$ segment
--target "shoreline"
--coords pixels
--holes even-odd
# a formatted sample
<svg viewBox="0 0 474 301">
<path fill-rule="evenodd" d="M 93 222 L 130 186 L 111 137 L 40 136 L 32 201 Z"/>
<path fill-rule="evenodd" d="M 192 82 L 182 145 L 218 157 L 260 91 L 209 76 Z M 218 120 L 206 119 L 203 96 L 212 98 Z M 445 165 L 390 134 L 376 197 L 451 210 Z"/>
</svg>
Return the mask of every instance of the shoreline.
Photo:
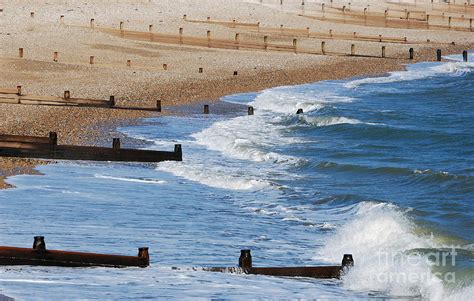
<svg viewBox="0 0 474 301">
<path fill-rule="evenodd" d="M 127 137 L 117 131 L 118 127 L 132 125 L 147 117 L 157 117 L 169 114 L 166 110 L 166 106 L 178 106 L 207 101 L 218 101 L 221 97 L 234 94 L 259 91 L 280 86 L 304 84 L 327 80 L 339 80 L 356 77 L 366 77 L 379 76 L 391 72 L 404 70 L 406 65 L 421 62 L 434 62 L 436 57 L 435 53 L 438 47 L 426 47 L 416 51 L 414 60 L 409 60 L 406 55 L 399 54 L 397 58 L 369 58 L 360 56 L 330 57 L 326 60 L 322 61 L 315 60 L 313 64 L 304 68 L 282 69 L 275 68 L 271 71 L 258 71 L 253 74 L 245 74 L 234 77 L 214 78 L 167 85 L 166 89 L 158 91 L 150 85 L 145 91 L 149 95 L 160 94 L 163 100 L 164 112 L 160 114 L 141 111 L 133 111 L 90 108 L 58 107 L 43 107 L 41 110 L 44 115 L 38 117 L 42 124 L 32 130 L 28 127 L 29 121 L 23 121 L 15 128 L 10 131 L 16 134 L 37 135 L 46 135 L 49 129 L 58 131 L 60 144 L 99 145 L 106 145 L 115 137 L 122 138 L 124 145 L 136 145 L 137 141 Z M 36 168 L 41 165 L 55 163 L 51 161 L 11 158 L 1 157 L 0 162 L 0 189 L 15 188 L 6 181 L 10 177 L 20 175 L 42 175 Z M 474 43 L 466 45 L 446 46 L 442 49 L 444 55 L 458 54 L 465 50 L 474 49 Z M 22 110 L 28 110 L 36 106 L 17 106 Z M 9 106 L 16 107 L 15 105 L 0 105 L 5 108 Z M 65 131 L 64 125 L 71 126 Z M 151 99 L 144 94 L 143 99 Z M 176 93 L 179 88 L 179 94 Z"/>
</svg>

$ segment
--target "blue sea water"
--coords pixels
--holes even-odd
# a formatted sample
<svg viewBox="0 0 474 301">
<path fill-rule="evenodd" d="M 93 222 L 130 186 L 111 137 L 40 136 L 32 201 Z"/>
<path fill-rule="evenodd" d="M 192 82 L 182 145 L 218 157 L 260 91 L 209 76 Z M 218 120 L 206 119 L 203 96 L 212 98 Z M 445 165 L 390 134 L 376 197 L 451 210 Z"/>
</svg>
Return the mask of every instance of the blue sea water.
<svg viewBox="0 0 474 301">
<path fill-rule="evenodd" d="M 44 176 L 16 176 L 7 180 L 18 188 L 0 192 L 0 244 L 30 247 L 33 235 L 45 235 L 48 248 L 134 255 L 141 246 L 150 246 L 151 267 L 144 269 L 0 267 L 0 293 L 21 299 L 133 299 L 144 298 L 215 299 L 303 298 L 308 299 L 356 299 L 379 298 L 444 300 L 468 300 L 474 293 L 474 85 L 473 62 L 462 63 L 459 56 L 452 56 L 449 62 L 408 65 L 407 70 L 380 76 L 275 88 L 259 92 L 223 97 L 224 102 L 239 104 L 217 114 L 183 114 L 146 119 L 142 125 L 120 129 L 127 135 L 150 142 L 150 149 L 171 149 L 176 142 L 183 145 L 184 161 L 149 164 L 119 164 L 80 162 L 65 162 L 39 167 Z M 262 276 L 210 273 L 192 267 L 235 266 L 242 248 L 251 248 L 255 266 L 281 266 L 339 264 L 344 253 L 354 254 L 355 266 L 340 280 L 291 279 Z M 255 116 L 245 116 L 246 104 L 255 107 Z M 305 111 L 302 115 L 294 114 L 300 107 Z"/>
</svg>

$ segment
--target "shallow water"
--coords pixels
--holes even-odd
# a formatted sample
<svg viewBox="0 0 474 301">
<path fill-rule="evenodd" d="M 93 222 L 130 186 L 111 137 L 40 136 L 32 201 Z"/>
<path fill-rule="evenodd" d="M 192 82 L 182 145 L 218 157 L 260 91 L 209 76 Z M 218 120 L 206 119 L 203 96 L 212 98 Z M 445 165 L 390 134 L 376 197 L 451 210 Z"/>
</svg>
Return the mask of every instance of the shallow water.
<svg viewBox="0 0 474 301">
<path fill-rule="evenodd" d="M 223 101 L 255 106 L 255 116 L 245 116 L 245 107 L 231 106 L 210 115 L 193 114 L 144 120 L 143 125 L 120 129 L 127 135 L 149 141 L 151 149 L 171 149 L 176 142 L 183 145 L 184 161 L 149 164 L 62 163 L 39 167 L 44 176 L 17 176 L 8 180 L 18 188 L 0 192 L 0 244 L 29 247 L 34 235 L 46 235 L 47 248 L 134 255 L 140 246 L 150 246 L 151 267 L 144 269 L 79 269 L 16 267 L 0 268 L 0 292 L 21 299 L 110 299 L 171 297 L 187 299 L 303 298 L 387 298 L 466 299 L 474 293 L 474 209 L 472 201 L 474 194 L 474 86 L 473 63 L 452 62 L 445 63 L 424 63 L 408 66 L 408 71 L 392 73 L 382 77 L 330 81 L 271 89 L 260 92 L 227 96 Z M 191 267 L 236 266 L 241 248 L 251 248 L 255 266 L 275 266 L 339 264 L 344 252 L 353 254 L 356 265 L 342 280 L 289 279 L 259 276 L 208 273 Z M 304 109 L 304 115 L 294 115 L 298 108 Z M 435 262 L 438 256 L 445 256 L 445 262 Z"/>
</svg>

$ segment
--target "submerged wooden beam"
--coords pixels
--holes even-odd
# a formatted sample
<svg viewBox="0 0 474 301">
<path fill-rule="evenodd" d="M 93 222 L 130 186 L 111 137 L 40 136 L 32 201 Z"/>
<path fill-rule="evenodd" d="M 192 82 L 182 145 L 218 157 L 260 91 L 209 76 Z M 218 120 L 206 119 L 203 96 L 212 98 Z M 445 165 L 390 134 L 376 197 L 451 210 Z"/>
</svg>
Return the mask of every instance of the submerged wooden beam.
<svg viewBox="0 0 474 301">
<path fill-rule="evenodd" d="M 329 278 L 340 278 L 348 269 L 354 265 L 352 254 L 344 254 L 341 266 L 317 266 L 309 267 L 305 266 L 301 267 L 252 267 L 252 259 L 250 250 L 241 250 L 241 254 L 239 260 L 239 267 L 219 267 L 205 268 L 204 271 L 231 273 L 242 273 L 256 275 L 263 275 L 283 277 L 305 277 L 326 279 Z"/>
<path fill-rule="evenodd" d="M 0 265 L 22 265 L 45 266 L 80 267 L 90 267 L 94 266 L 109 267 L 147 267 L 150 263 L 149 255 L 147 247 L 139 248 L 137 256 L 128 256 L 78 252 L 73 252 L 57 250 L 47 250 L 43 236 L 36 236 L 33 244 L 33 248 L 24 248 L 0 246 Z"/>
<path fill-rule="evenodd" d="M 120 148 L 120 143 L 118 139 L 114 139 L 114 143 L 113 148 L 86 146 L 57 145 L 57 135 L 53 131 L 48 138 L 27 136 L 0 135 L 0 156 L 11 157 L 63 160 L 109 161 L 130 162 L 150 162 L 173 161 L 182 161 L 182 149 L 180 144 L 175 145 L 174 151 L 158 151 L 146 150 L 124 149 Z"/>
</svg>

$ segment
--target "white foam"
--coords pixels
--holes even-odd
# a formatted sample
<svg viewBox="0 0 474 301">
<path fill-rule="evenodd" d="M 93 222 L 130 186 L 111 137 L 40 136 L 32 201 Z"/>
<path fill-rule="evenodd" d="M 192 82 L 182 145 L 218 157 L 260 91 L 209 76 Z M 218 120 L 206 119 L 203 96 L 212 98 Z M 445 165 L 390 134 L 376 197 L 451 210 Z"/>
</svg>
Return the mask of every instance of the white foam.
<svg viewBox="0 0 474 301">
<path fill-rule="evenodd" d="M 434 300 L 441 300 L 444 294 L 442 281 L 432 274 L 430 264 L 421 256 L 406 252 L 418 248 L 433 248 L 432 241 L 418 236 L 413 233 L 413 225 L 394 205 L 366 202 L 360 205 L 359 210 L 353 219 L 339 229 L 336 234 L 328 239 L 315 258 L 321 260 L 331 262 L 340 262 L 342 254 L 353 254 L 355 265 L 343 279 L 344 286 L 350 290 L 363 291 L 378 291 L 391 296 L 421 296 Z"/>
<path fill-rule="evenodd" d="M 414 65 L 407 66 L 407 71 L 390 72 L 388 76 L 378 77 L 372 77 L 355 80 L 350 81 L 344 84 L 344 87 L 352 89 L 365 84 L 379 84 L 405 81 L 409 81 L 421 79 L 434 76 L 440 74 L 451 74 L 456 76 L 460 76 L 465 74 L 471 72 L 474 67 L 474 62 L 446 62 L 448 63 L 436 64 L 430 67 L 426 67 L 424 63 L 420 66 Z"/>
<path fill-rule="evenodd" d="M 163 184 L 167 183 L 167 182 L 163 180 L 147 179 L 128 178 L 124 177 L 117 177 L 100 174 L 95 174 L 94 177 L 97 178 L 115 180 L 119 181 L 132 182 L 140 183 L 153 184 Z"/>
<path fill-rule="evenodd" d="M 343 124 L 366 124 L 360 120 L 343 117 L 337 117 L 317 116 L 313 116 L 303 115 L 302 118 L 303 119 L 305 123 L 319 127 L 329 126 Z"/>
<path fill-rule="evenodd" d="M 263 116 L 243 116 L 228 120 L 222 121 L 218 121 L 208 128 L 191 136 L 196 139 L 197 144 L 205 146 L 211 150 L 218 151 L 229 157 L 238 159 L 249 160 L 257 162 L 268 161 L 278 163 L 295 163 L 299 159 L 271 151 L 267 152 L 262 149 L 274 146 L 291 144 L 298 141 L 293 138 L 283 136 L 281 132 L 284 129 L 280 126 L 273 124 L 268 120 L 269 116 Z"/>
<path fill-rule="evenodd" d="M 240 174 L 241 175 L 232 174 L 232 172 L 224 167 L 220 167 L 216 165 L 208 164 L 210 165 L 200 165 L 196 163 L 185 162 L 163 162 L 159 163 L 157 169 L 163 171 L 172 173 L 176 176 L 184 178 L 191 181 L 200 183 L 211 187 L 235 190 L 260 190 L 271 186 L 271 183 L 261 179 L 255 178 L 249 178 L 249 176 Z"/>
</svg>

